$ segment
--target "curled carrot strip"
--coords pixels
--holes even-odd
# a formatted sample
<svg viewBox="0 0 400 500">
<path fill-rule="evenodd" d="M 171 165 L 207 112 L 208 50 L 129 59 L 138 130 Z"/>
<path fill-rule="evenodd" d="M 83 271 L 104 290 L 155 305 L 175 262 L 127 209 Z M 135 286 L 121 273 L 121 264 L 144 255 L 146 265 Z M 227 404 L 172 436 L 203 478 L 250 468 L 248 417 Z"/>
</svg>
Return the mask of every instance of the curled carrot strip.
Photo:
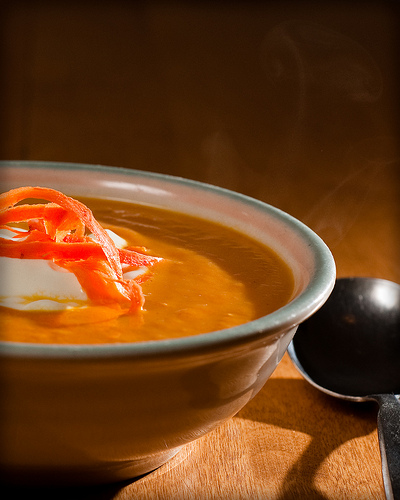
<svg viewBox="0 0 400 500">
<path fill-rule="evenodd" d="M 73 260 L 83 260 L 92 257 L 99 259 L 103 259 L 104 255 L 103 251 L 99 244 L 88 238 L 89 241 L 79 242 L 74 240 L 58 242 L 48 238 L 46 234 L 41 233 L 40 231 L 34 230 L 29 233 L 23 241 L 14 241 L 0 238 L 0 256 L 6 257 L 32 259 Z M 147 267 L 151 266 L 160 259 L 128 249 L 117 249 L 121 264 L 126 264 L 132 267 Z"/>
<path fill-rule="evenodd" d="M 21 187 L 9 191 L 0 195 L 0 211 L 9 209 L 21 201 L 28 198 L 34 198 L 41 199 L 52 202 L 71 212 L 77 216 L 81 221 L 94 235 L 98 240 L 111 266 L 117 277 L 122 278 L 122 269 L 117 249 L 109 235 L 107 233 L 95 219 L 90 209 L 80 202 L 67 196 L 60 192 L 49 188 L 37 187 Z"/>
<path fill-rule="evenodd" d="M 143 279 L 124 279 L 122 265 L 127 265 L 132 268 L 149 267 L 162 259 L 145 254 L 142 248 L 140 252 L 133 249 L 118 249 L 109 235 L 95 219 L 91 210 L 82 203 L 54 189 L 28 186 L 14 189 L 0 195 L 0 228 L 6 228 L 16 233 L 12 239 L 0 238 L 0 255 L 13 258 L 42 259 L 51 260 L 58 265 L 74 273 L 90 300 L 98 304 L 107 304 L 120 307 L 124 310 L 134 311 L 141 308 L 145 302 L 139 282 Z M 32 204 L 17 204 L 28 198 L 47 201 L 46 203 Z M 23 231 L 8 224 L 27 223 L 28 229 Z M 85 235 L 86 228 L 93 234 L 97 241 Z"/>
</svg>

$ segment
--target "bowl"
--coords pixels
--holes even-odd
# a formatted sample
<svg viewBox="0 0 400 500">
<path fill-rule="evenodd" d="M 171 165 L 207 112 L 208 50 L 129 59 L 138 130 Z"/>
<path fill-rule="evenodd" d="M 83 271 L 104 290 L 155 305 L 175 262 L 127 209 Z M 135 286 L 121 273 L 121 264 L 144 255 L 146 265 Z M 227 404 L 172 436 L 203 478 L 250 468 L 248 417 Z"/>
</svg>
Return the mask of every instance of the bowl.
<svg viewBox="0 0 400 500">
<path fill-rule="evenodd" d="M 260 201 L 217 187 L 177 177 L 121 168 L 62 163 L 0 161 L 2 192 L 18 186 L 33 185 L 52 187 L 72 196 L 91 196 L 152 204 L 219 222 L 236 229 L 271 247 L 279 253 L 292 270 L 295 285 L 293 296 L 288 304 L 261 318 L 233 328 L 187 337 L 149 342 L 97 345 L 65 345 L 0 342 L 1 407 L 0 411 L 1 475 L 6 481 L 78 484 L 94 484 L 126 480 L 154 470 L 175 455 L 182 447 L 209 432 L 233 416 L 258 393 L 280 361 L 296 331 L 297 326 L 320 308 L 331 293 L 335 280 L 335 265 L 330 250 L 313 231 L 291 216 Z"/>
</svg>

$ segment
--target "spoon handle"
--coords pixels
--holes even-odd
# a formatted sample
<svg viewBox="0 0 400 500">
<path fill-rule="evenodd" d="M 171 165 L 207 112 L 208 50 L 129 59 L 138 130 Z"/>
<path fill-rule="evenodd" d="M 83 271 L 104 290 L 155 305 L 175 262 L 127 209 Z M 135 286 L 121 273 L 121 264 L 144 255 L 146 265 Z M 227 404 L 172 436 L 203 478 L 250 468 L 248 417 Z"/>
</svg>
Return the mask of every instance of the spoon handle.
<svg viewBox="0 0 400 500">
<path fill-rule="evenodd" d="M 400 403 L 396 396 L 392 394 L 375 395 L 375 398 L 379 405 L 378 420 L 378 433 L 382 464 L 383 479 L 385 488 L 386 497 L 390 500 L 400 500 Z"/>
</svg>

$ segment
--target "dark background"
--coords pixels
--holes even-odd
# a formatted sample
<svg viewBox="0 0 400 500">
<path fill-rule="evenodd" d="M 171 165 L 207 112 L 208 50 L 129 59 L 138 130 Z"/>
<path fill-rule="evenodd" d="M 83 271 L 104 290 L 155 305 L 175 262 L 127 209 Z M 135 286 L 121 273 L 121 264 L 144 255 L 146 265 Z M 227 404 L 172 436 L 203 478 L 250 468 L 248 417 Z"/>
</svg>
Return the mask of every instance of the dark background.
<svg viewBox="0 0 400 500">
<path fill-rule="evenodd" d="M 334 251 L 345 237 L 364 238 L 366 227 L 357 227 L 359 211 L 371 211 L 368 217 L 386 220 L 387 201 L 399 198 L 399 3 L 391 1 L 121 1 L 23 1 L 1 2 L 0 159 L 64 161 L 111 165 L 179 175 L 233 189 L 271 203 L 305 221 L 324 238 Z M 384 240 L 389 235 L 395 245 L 399 244 L 393 225 L 375 236 Z M 380 178 L 381 191 L 371 194 L 370 189 Z M 366 266 L 352 272 L 366 273 Z M 393 247 L 387 260 L 393 260 Z"/>
</svg>

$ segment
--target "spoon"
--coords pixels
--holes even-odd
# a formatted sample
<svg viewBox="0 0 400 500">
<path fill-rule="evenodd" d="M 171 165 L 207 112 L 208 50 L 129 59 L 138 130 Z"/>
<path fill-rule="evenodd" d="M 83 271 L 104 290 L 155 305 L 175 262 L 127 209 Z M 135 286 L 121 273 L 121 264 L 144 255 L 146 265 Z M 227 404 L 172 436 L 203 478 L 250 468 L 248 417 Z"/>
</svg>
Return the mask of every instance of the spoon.
<svg viewBox="0 0 400 500">
<path fill-rule="evenodd" d="M 391 500 L 400 500 L 400 403 L 398 398 L 400 393 L 400 285 L 387 280 L 372 278 L 342 278 L 337 280 L 333 292 L 321 309 L 300 325 L 288 349 L 289 356 L 303 377 L 315 387 L 332 396 L 356 402 L 373 401 L 379 404 L 378 419 L 378 432 L 382 464 L 382 471 L 386 497 Z"/>
</svg>

